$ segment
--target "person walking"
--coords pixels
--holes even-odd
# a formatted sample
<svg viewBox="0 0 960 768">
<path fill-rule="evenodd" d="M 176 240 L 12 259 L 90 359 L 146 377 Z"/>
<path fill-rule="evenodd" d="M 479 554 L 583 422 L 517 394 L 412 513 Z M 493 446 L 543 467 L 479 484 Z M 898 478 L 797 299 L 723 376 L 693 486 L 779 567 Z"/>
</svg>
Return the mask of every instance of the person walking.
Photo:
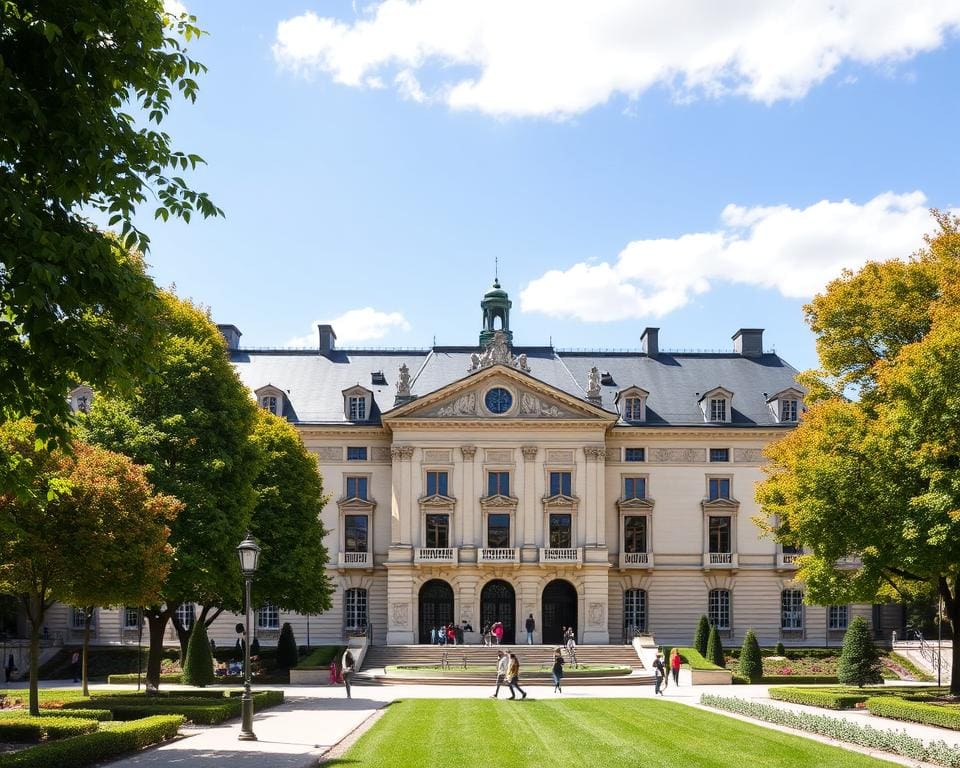
<svg viewBox="0 0 960 768">
<path fill-rule="evenodd" d="M 520 667 L 518 657 L 512 653 L 509 656 L 509 664 L 507 676 L 508 678 L 508 686 L 511 692 L 510 699 L 516 699 L 515 692 L 518 691 L 522 694 L 522 699 L 527 698 L 527 693 L 519 686 L 519 673 Z"/>
<path fill-rule="evenodd" d="M 351 685 L 350 681 L 354 670 L 355 661 L 351 651 L 347 648 L 342 657 L 342 669 L 341 673 L 346 692 L 346 698 L 352 699 L 351 690 Z"/>
<path fill-rule="evenodd" d="M 534 618 L 532 612 L 526 620 L 525 625 L 527 636 L 527 645 L 533 645 L 534 641 L 534 633 L 536 626 Z"/>
<path fill-rule="evenodd" d="M 71 657 L 71 669 L 73 676 L 73 682 L 75 683 L 79 682 L 81 662 L 81 656 L 79 651 L 74 651 Z"/>
<path fill-rule="evenodd" d="M 16 668 L 13 652 L 9 656 L 5 666 L 5 681 L 10 682 Z"/>
<path fill-rule="evenodd" d="M 653 665 L 655 686 L 655 695 L 664 695 L 661 689 L 665 675 L 663 659 L 662 653 L 658 651 Z"/>
<path fill-rule="evenodd" d="M 558 647 L 555 651 L 552 669 L 553 680 L 555 685 L 554 692 L 558 693 L 562 693 L 561 683 L 563 676 L 563 672 L 564 662 L 562 654 L 562 649 Z"/>
<path fill-rule="evenodd" d="M 505 653 L 501 650 L 497 650 L 497 655 L 498 659 L 497 663 L 496 686 L 495 693 L 490 697 L 494 698 L 498 698 L 499 691 L 502 684 L 506 681 L 509 665 L 509 659 Z"/>
<path fill-rule="evenodd" d="M 681 665 L 681 659 L 677 648 L 673 648 L 670 653 L 669 666 L 670 672 L 672 673 L 674 685 L 679 685 L 679 673 Z"/>
<path fill-rule="evenodd" d="M 575 634 L 571 626 L 567 631 L 566 645 L 569 656 L 574 668 L 578 667 L 576 655 L 576 647 Z"/>
</svg>

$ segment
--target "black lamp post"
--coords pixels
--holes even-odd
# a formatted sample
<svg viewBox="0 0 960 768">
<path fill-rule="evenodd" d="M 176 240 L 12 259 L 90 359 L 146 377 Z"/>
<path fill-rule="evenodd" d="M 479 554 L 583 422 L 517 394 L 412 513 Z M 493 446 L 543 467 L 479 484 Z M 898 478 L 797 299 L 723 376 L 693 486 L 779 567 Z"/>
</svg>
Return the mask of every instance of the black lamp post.
<svg viewBox="0 0 960 768">
<path fill-rule="evenodd" d="M 252 729 L 253 711 L 253 703 L 251 691 L 250 657 L 251 590 L 253 578 L 258 566 L 259 556 L 261 549 L 248 531 L 245 539 L 237 547 L 238 556 L 245 583 L 245 621 L 244 644 L 244 691 L 242 695 L 242 722 L 239 740 L 258 740 Z"/>
</svg>

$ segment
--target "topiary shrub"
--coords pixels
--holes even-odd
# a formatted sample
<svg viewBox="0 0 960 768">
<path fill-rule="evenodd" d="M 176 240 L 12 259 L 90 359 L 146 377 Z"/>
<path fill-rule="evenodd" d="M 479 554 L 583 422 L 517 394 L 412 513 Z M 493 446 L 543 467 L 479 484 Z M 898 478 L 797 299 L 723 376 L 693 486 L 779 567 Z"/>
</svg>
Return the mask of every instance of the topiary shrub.
<svg viewBox="0 0 960 768">
<path fill-rule="evenodd" d="M 693 648 L 697 650 L 702 656 L 706 656 L 707 652 L 707 648 L 710 632 L 710 626 L 709 621 L 706 615 L 701 615 L 693 640 Z"/>
<path fill-rule="evenodd" d="M 763 677 L 763 670 L 762 659 L 758 642 L 756 637 L 752 629 L 748 629 L 743 642 L 739 658 L 738 669 L 738 674 L 749 679 L 752 682 L 757 682 Z"/>
<path fill-rule="evenodd" d="M 713 663 L 722 668 L 725 668 L 726 660 L 719 632 L 715 626 L 710 629 L 707 647 L 706 658 Z"/>
<path fill-rule="evenodd" d="M 857 616 L 850 624 L 844 637 L 843 647 L 837 671 L 838 680 L 842 683 L 861 687 L 867 684 L 882 682 L 881 665 L 879 654 L 870 636 L 870 629 L 863 617 Z"/>
<path fill-rule="evenodd" d="M 299 655 L 298 648 L 292 628 L 289 622 L 285 622 L 282 626 L 278 642 L 276 654 L 276 662 L 279 667 L 287 669 L 296 666 L 299 660 Z"/>
<path fill-rule="evenodd" d="M 205 624 L 199 621 L 192 629 L 187 649 L 187 653 L 182 675 L 182 683 L 202 687 L 213 682 L 215 678 L 213 664 L 213 658 Z"/>
<path fill-rule="evenodd" d="M 782 657 L 786 655 L 786 651 L 784 646 L 782 642 L 778 641 L 775 648 L 775 654 Z"/>
</svg>

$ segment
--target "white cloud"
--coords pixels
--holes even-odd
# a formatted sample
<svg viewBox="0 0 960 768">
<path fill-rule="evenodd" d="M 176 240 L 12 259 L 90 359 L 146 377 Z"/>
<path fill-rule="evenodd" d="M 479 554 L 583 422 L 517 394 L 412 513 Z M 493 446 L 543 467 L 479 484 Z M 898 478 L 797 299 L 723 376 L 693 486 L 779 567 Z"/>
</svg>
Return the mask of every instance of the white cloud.
<svg viewBox="0 0 960 768">
<path fill-rule="evenodd" d="M 747 208 L 730 204 L 721 213 L 722 226 L 717 231 L 687 234 L 671 239 L 638 240 L 628 243 L 613 263 L 578 263 L 565 270 L 551 270 L 531 282 L 521 293 L 521 310 L 588 321 L 605 321 L 662 316 L 687 304 L 693 295 L 708 291 L 713 284 L 727 282 L 774 289 L 789 298 L 809 298 L 845 268 L 856 269 L 869 261 L 902 258 L 914 252 L 922 243 L 922 236 L 933 227 L 922 191 L 905 194 L 884 193 L 861 205 L 846 200 L 834 202 L 824 200 L 803 209 L 780 206 Z"/>
<path fill-rule="evenodd" d="M 314 347 L 318 345 L 318 333 L 315 327 L 319 324 L 329 324 L 333 326 L 339 344 L 362 342 L 381 339 L 394 330 L 407 331 L 411 330 L 411 325 L 400 312 L 382 312 L 370 307 L 349 310 L 333 319 L 315 321 L 312 333 L 287 340 L 287 346 L 296 347 Z"/>
<path fill-rule="evenodd" d="M 947 36 L 960 31 L 960 4 L 954 0 L 748 0 L 736 2 L 606 0 L 600 3 L 575 0 L 384 0 L 365 9 L 355 21 L 343 21 L 309 12 L 279 22 L 273 52 L 279 65 L 299 73 L 326 72 L 340 83 L 361 88 L 385 71 L 403 95 L 422 101 L 443 100 L 453 108 L 516 116 L 563 116 L 577 114 L 621 94 L 633 99 L 655 85 L 666 85 L 681 98 L 732 93 L 765 103 L 800 98 L 847 62 L 884 67 L 940 47 Z M 423 92 L 420 82 L 435 81 Z"/>
<path fill-rule="evenodd" d="M 178 18 L 182 15 L 187 14 L 187 9 L 183 2 L 179 0 L 163 0 L 163 7 L 165 12 L 173 15 Z"/>
</svg>

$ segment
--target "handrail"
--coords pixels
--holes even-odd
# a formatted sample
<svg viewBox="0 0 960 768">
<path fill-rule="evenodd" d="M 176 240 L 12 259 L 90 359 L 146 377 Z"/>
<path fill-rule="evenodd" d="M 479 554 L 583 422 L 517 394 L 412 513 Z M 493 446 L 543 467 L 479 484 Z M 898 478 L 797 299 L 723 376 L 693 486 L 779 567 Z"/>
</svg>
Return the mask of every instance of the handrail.
<svg viewBox="0 0 960 768">
<path fill-rule="evenodd" d="M 931 667 L 935 672 L 938 668 L 947 675 L 951 674 L 952 665 L 951 661 L 943 657 L 941 648 L 926 641 L 921 633 L 917 632 L 917 638 L 919 642 L 919 648 L 921 656 L 925 659 L 929 661 Z"/>
</svg>

